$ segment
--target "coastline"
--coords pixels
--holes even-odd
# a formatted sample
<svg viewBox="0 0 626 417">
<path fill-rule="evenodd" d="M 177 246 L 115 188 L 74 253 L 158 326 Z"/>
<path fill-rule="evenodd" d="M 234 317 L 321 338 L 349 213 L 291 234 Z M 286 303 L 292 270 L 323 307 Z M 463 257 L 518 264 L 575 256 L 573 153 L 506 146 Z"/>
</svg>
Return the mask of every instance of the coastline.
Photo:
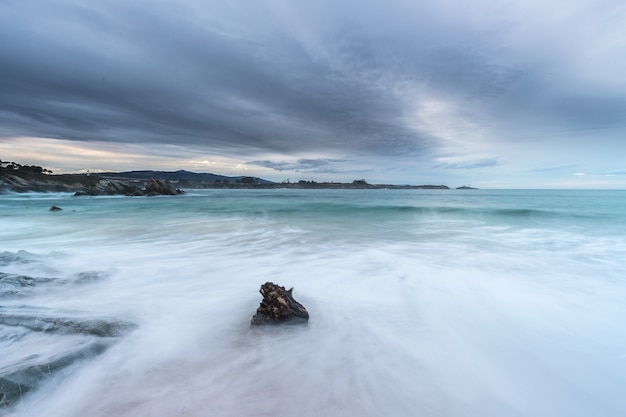
<svg viewBox="0 0 626 417">
<path fill-rule="evenodd" d="M 218 180 L 210 181 L 190 179 L 179 179 L 166 173 L 152 172 L 150 178 L 133 177 L 125 173 L 112 173 L 107 175 L 61 174 L 57 175 L 38 173 L 14 171 L 9 173 L 4 170 L 0 174 L 0 193 L 13 192 L 17 193 L 36 192 L 70 192 L 78 195 L 124 195 L 135 196 L 146 195 L 151 190 L 145 191 L 154 182 L 159 183 L 152 194 L 162 194 L 171 195 L 180 194 L 182 189 L 329 189 L 424 189 L 434 190 L 439 189 L 447 190 L 452 189 L 445 185 L 414 185 L 370 184 L 362 180 L 356 180 L 351 183 L 303 181 L 275 183 L 251 177 L 238 177 L 234 180 Z"/>
</svg>

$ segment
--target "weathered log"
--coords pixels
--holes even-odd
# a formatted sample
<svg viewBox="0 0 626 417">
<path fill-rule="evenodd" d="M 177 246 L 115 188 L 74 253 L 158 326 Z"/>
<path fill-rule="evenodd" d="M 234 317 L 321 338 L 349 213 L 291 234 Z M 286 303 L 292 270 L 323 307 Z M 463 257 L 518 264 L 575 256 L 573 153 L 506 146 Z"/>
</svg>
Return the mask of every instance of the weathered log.
<svg viewBox="0 0 626 417">
<path fill-rule="evenodd" d="M 305 307 L 294 299 L 292 294 L 293 288 L 288 290 L 271 282 L 267 282 L 261 286 L 259 291 L 263 295 L 263 299 L 260 304 L 255 315 L 252 317 L 251 324 L 255 325 L 270 324 L 276 324 L 288 322 L 305 322 L 309 320 L 309 315 Z"/>
</svg>

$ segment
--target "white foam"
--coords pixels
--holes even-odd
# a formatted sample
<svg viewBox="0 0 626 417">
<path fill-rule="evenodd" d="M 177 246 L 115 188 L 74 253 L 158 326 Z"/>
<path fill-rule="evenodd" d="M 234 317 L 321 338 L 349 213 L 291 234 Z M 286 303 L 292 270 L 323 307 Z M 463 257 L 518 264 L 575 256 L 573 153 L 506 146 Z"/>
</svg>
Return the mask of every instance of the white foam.
<svg viewBox="0 0 626 417">
<path fill-rule="evenodd" d="M 375 235 L 340 230 L 331 238 L 305 224 L 270 216 L 263 219 L 196 217 L 173 217 L 166 212 L 147 218 L 113 218 L 66 236 L 45 236 L 18 241 L 20 248 L 36 249 L 53 240 L 65 256 L 46 255 L 46 266 L 67 275 L 86 270 L 110 270 L 108 279 L 40 295 L 28 302 L 52 308 L 91 311 L 137 323 L 139 328 L 92 362 L 76 366 L 71 376 L 44 387 L 18 407 L 15 415 L 78 416 L 172 416 L 176 415 L 335 416 L 556 416 L 618 415 L 624 408 L 621 390 L 626 384 L 626 332 L 620 319 L 626 294 L 623 281 L 624 259 L 615 255 L 625 244 L 619 237 L 583 236 L 574 232 L 497 228 L 487 231 L 481 226 L 448 234 L 429 234 L 429 239 L 377 239 Z M 257 288 L 267 280 L 295 288 L 294 295 L 312 316 L 308 325 L 282 328 L 250 328 L 249 321 L 260 300 Z"/>
</svg>

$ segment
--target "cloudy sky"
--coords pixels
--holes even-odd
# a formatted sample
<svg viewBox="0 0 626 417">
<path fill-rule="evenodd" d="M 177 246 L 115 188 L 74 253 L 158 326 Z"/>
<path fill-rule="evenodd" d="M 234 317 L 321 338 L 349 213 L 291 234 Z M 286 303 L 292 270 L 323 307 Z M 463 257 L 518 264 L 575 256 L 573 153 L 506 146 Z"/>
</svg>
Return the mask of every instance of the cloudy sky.
<svg viewBox="0 0 626 417">
<path fill-rule="evenodd" d="M 231 175 L 255 175 L 274 180 L 350 181 L 360 177 L 376 183 L 470 185 L 485 188 L 626 188 L 626 3 L 622 0 L 380 0 L 305 1 L 269 0 L 242 1 L 200 0 L 155 1 L 139 0 L 1 0 L 0 5 L 0 160 L 45 166 L 56 172 L 145 169 L 197 171 Z"/>
</svg>

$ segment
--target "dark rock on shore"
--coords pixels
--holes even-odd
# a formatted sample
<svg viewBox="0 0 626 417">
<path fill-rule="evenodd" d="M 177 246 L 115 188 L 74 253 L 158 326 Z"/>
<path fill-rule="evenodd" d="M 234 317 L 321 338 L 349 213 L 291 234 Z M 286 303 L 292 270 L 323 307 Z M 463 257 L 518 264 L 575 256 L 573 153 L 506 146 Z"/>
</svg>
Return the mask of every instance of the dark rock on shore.
<svg viewBox="0 0 626 417">
<path fill-rule="evenodd" d="M 294 299 L 292 294 L 293 288 L 288 290 L 271 282 L 267 282 L 260 287 L 260 293 L 264 296 L 256 313 L 252 318 L 251 325 L 276 324 L 290 322 L 305 322 L 309 320 L 309 315 L 305 307 Z"/>
<path fill-rule="evenodd" d="M 90 196 L 113 195 L 138 196 L 176 195 L 185 193 L 183 191 L 172 187 L 168 181 L 163 181 L 150 178 L 143 189 L 134 182 L 121 180 L 103 179 L 99 181 L 95 184 L 78 191 L 73 195 L 78 196 Z"/>
<path fill-rule="evenodd" d="M 144 195 L 141 189 L 136 185 L 127 182 L 116 180 L 109 180 L 103 179 L 92 185 L 75 192 L 74 196 L 91 196 L 114 195 L 125 195 L 129 196 L 136 195 Z"/>
<path fill-rule="evenodd" d="M 166 181 L 162 181 L 150 178 L 148 182 L 145 187 L 144 193 L 149 196 L 162 195 L 176 195 L 184 193 L 180 189 L 175 189 Z"/>
</svg>

